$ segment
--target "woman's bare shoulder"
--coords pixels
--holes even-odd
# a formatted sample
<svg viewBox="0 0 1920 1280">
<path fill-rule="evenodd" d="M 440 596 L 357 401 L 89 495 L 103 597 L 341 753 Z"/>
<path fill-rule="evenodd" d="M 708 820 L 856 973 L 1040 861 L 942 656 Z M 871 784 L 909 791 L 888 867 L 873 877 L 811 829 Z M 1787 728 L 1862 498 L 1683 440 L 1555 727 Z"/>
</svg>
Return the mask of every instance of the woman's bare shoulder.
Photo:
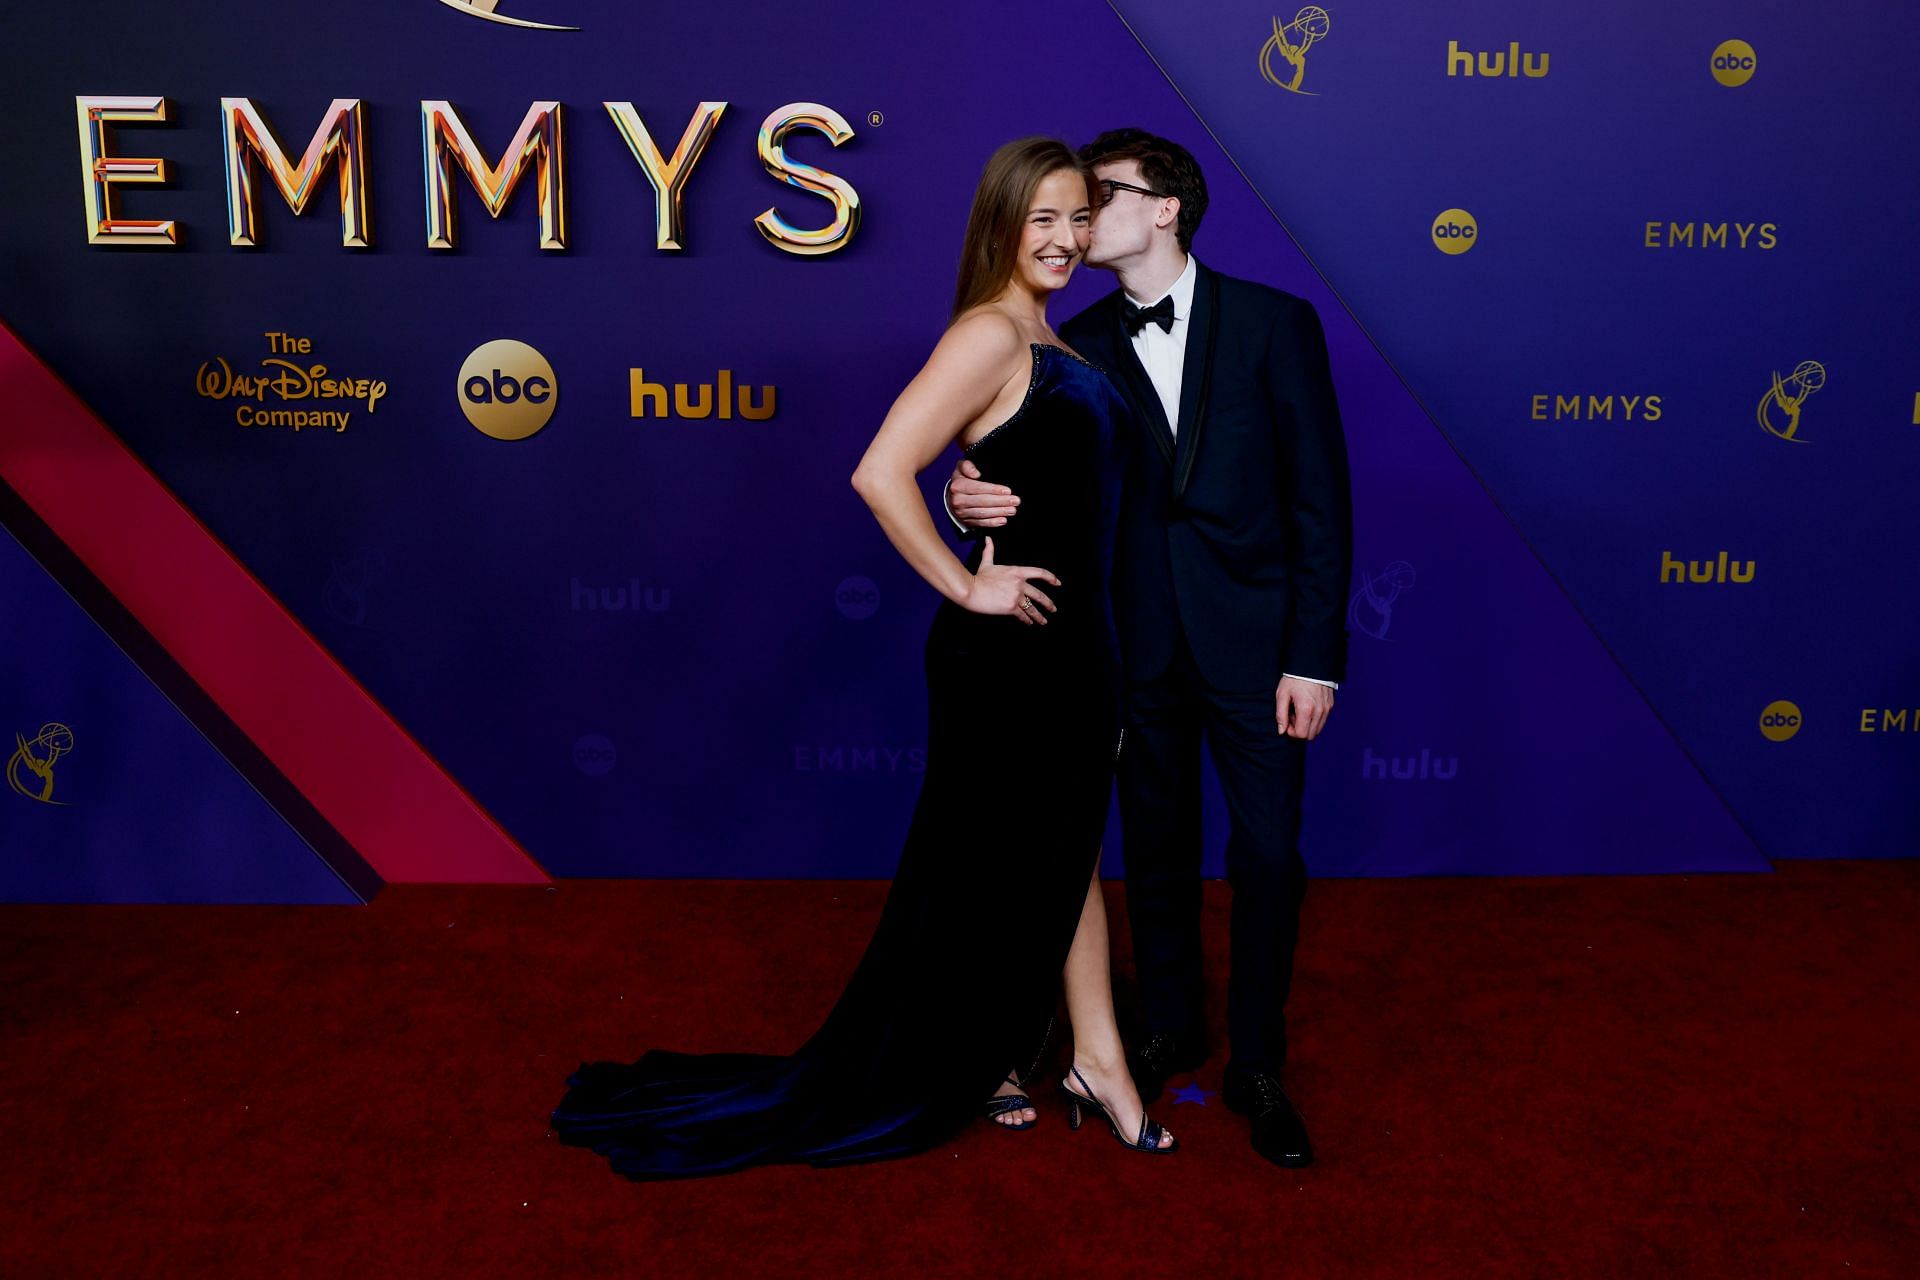
<svg viewBox="0 0 1920 1280">
<path fill-rule="evenodd" d="M 1024 352 L 1026 345 L 1019 327 L 1011 317 L 996 308 L 983 304 L 956 318 L 942 336 L 934 351 L 935 358 L 945 357 L 952 362 L 975 367 L 1005 362 Z"/>
</svg>

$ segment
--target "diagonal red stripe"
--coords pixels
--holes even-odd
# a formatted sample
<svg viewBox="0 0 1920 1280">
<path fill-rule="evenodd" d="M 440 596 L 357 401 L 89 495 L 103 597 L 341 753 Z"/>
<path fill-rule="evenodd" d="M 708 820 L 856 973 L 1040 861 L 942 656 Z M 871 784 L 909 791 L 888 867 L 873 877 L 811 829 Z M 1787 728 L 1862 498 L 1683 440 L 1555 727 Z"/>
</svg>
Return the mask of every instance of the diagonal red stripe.
<svg viewBox="0 0 1920 1280">
<path fill-rule="evenodd" d="M 0 475 L 387 882 L 546 883 L 545 872 L 383 708 L 131 451 L 5 324 L 0 327 Z"/>
</svg>

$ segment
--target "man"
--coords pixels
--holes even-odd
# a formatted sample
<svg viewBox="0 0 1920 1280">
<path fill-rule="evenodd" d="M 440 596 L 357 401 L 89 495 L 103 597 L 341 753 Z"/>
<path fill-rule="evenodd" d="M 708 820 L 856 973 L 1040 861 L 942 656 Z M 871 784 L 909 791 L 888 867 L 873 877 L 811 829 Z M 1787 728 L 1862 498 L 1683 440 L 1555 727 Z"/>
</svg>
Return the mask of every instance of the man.
<svg viewBox="0 0 1920 1280">
<path fill-rule="evenodd" d="M 1121 286 L 1061 326 L 1062 338 L 1111 374 L 1134 403 L 1140 427 L 1123 489 L 1112 593 L 1126 669 L 1125 731 L 1118 769 L 1125 849 L 1127 898 L 1146 1033 L 1130 1062 L 1145 1103 L 1158 1097 L 1170 1075 L 1197 1069 L 1208 1057 L 1202 1013 L 1200 767 L 1202 737 L 1209 743 L 1232 820 L 1225 861 L 1232 899 L 1225 1104 L 1251 1117 L 1253 1145 L 1264 1157 L 1291 1168 L 1312 1162 L 1306 1126 L 1278 1082 L 1287 1047 L 1284 1013 L 1307 874 L 1297 847 L 1306 745 L 1325 725 L 1345 663 L 1344 606 L 1352 561 L 1347 454 L 1317 312 L 1304 298 L 1211 271 L 1188 252 L 1208 201 L 1203 175 L 1185 148 L 1137 129 L 1103 133 L 1078 153 L 1099 181 L 1086 263 L 1115 271 Z M 969 536 L 1017 519 L 1017 497 L 964 462 L 948 485 L 948 509 Z"/>
</svg>

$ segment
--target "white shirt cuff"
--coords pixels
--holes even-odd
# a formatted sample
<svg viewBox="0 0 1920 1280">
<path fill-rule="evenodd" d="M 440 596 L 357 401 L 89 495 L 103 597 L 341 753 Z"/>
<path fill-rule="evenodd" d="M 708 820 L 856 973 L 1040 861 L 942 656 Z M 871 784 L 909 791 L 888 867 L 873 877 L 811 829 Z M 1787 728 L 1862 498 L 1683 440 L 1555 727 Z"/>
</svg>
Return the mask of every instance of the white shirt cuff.
<svg viewBox="0 0 1920 1280">
<path fill-rule="evenodd" d="M 965 537 L 971 532 L 967 526 L 956 518 L 951 509 L 949 502 L 949 480 L 948 485 L 942 485 L 942 499 L 943 507 L 948 517 L 960 536 Z"/>
<path fill-rule="evenodd" d="M 1326 686 L 1337 690 L 1339 686 L 1338 682 L 1318 678 L 1295 675 L 1283 672 L 1283 678 L 1291 678 Z"/>
</svg>

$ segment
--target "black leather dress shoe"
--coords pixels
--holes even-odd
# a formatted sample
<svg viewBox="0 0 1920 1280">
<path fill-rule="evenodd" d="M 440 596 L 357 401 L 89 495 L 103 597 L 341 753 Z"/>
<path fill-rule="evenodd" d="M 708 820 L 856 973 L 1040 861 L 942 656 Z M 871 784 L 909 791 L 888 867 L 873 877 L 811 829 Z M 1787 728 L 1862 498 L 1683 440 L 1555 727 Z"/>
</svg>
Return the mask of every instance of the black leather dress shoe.
<svg viewBox="0 0 1920 1280">
<path fill-rule="evenodd" d="M 1253 1147 L 1263 1157 L 1284 1167 L 1305 1167 L 1313 1162 L 1313 1150 L 1303 1121 L 1274 1076 L 1258 1072 L 1235 1073 L 1230 1070 L 1223 1084 L 1223 1101 L 1230 1110 L 1251 1117 Z"/>
<path fill-rule="evenodd" d="M 1149 1105 L 1158 1099 L 1171 1075 L 1197 1070 L 1207 1057 L 1205 1047 L 1167 1034 L 1154 1034 L 1128 1055 L 1128 1064 L 1143 1105 Z"/>
</svg>

